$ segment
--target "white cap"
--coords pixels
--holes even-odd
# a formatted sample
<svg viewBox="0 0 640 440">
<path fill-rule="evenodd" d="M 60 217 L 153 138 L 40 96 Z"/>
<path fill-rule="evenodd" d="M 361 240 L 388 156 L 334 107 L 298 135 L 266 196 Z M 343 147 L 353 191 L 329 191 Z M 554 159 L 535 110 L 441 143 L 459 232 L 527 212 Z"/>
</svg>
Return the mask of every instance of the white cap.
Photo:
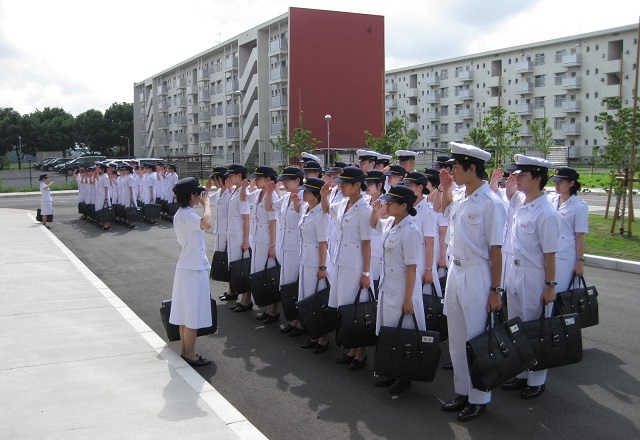
<svg viewBox="0 0 640 440">
<path fill-rule="evenodd" d="M 374 161 L 378 159 L 379 155 L 377 152 L 368 150 L 366 150 L 360 149 L 356 151 L 356 153 L 360 160 L 372 160 Z"/>
<path fill-rule="evenodd" d="M 396 149 L 395 154 L 399 159 L 400 161 L 414 159 L 420 153 L 408 150 L 397 150 Z"/>
<path fill-rule="evenodd" d="M 540 172 L 542 168 L 547 169 L 554 168 L 554 164 L 548 160 L 537 157 L 531 157 L 521 154 L 514 155 L 514 160 L 516 164 L 517 169 L 512 174 L 518 174 L 529 169 L 533 168 Z"/>
<path fill-rule="evenodd" d="M 491 153 L 490 153 L 479 148 L 471 145 L 454 142 L 450 142 L 452 161 L 457 160 L 473 160 L 485 162 L 491 158 Z"/>
<path fill-rule="evenodd" d="M 315 161 L 319 163 L 322 163 L 318 156 L 306 152 L 302 152 L 301 155 L 302 159 L 301 162 L 305 162 L 311 160 Z"/>
<path fill-rule="evenodd" d="M 390 155 L 382 154 L 378 153 L 378 161 L 391 161 L 392 157 Z"/>
</svg>

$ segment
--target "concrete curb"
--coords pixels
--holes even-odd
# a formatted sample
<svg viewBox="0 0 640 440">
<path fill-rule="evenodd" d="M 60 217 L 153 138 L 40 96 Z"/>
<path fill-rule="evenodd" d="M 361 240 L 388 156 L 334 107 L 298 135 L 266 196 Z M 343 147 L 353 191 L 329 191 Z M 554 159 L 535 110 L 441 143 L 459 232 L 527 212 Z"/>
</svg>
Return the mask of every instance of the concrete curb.
<svg viewBox="0 0 640 440">
<path fill-rule="evenodd" d="M 617 259 L 592 255 L 585 255 L 585 265 L 588 266 L 601 268 L 637 274 L 640 274 L 640 262 L 637 262 L 626 260 Z"/>
<path fill-rule="evenodd" d="M 47 230 L 46 234 L 60 249 L 63 253 L 112 305 L 169 365 L 224 422 L 242 440 L 268 439 L 252 424 L 208 382 L 191 367 L 174 351 L 116 295 L 51 232 Z M 31 213 L 25 213 L 29 218 L 33 220 Z"/>
</svg>

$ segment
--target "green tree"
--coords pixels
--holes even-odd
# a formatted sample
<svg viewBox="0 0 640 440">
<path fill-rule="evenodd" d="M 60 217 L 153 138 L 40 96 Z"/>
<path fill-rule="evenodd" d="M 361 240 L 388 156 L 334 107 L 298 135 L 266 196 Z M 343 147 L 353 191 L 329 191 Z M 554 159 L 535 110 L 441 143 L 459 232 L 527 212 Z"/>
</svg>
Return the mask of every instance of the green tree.
<svg viewBox="0 0 640 440">
<path fill-rule="evenodd" d="M 467 137 L 464 138 L 464 142 L 482 149 L 485 150 L 490 148 L 492 144 L 491 138 L 487 131 L 481 128 L 477 127 L 472 129 Z"/>
<path fill-rule="evenodd" d="M 615 111 L 612 113 L 605 111 L 600 113 L 597 120 L 600 124 L 596 126 L 596 129 L 602 132 L 607 145 L 600 149 L 601 164 L 610 168 L 611 171 L 619 172 L 630 165 L 630 160 L 631 134 L 634 123 L 636 128 L 636 156 L 640 145 L 640 115 L 636 115 L 636 119 L 634 122 L 632 108 L 622 107 L 621 103 L 619 98 L 605 98 L 602 103 L 607 104 L 607 109 Z M 638 161 L 636 160 L 636 168 L 638 168 Z"/>
<path fill-rule="evenodd" d="M 283 162 L 288 164 L 290 154 L 291 146 L 290 144 L 288 131 L 286 122 L 283 122 L 281 128 L 280 132 L 275 140 L 271 139 L 269 141 L 273 148 L 281 152 L 283 157 Z"/>
<path fill-rule="evenodd" d="M 113 103 L 104 113 L 104 129 L 106 133 L 106 148 L 111 148 L 110 153 L 119 156 L 128 156 L 127 146 L 133 147 L 133 103 L 121 102 L 123 103 Z"/>
<path fill-rule="evenodd" d="M 391 155 L 398 150 L 410 150 L 416 145 L 418 137 L 418 131 L 415 129 L 409 129 L 407 118 L 396 118 L 387 123 L 385 133 L 380 137 L 375 137 L 369 131 L 365 130 L 364 133 L 367 137 L 365 144 L 372 150 L 385 154 Z"/>
<path fill-rule="evenodd" d="M 490 148 L 494 150 L 495 165 L 500 166 L 511 160 L 514 152 L 518 151 L 517 143 L 520 139 L 519 132 L 519 128 L 522 124 L 518 120 L 517 116 L 513 112 L 507 113 L 506 108 L 498 107 L 490 111 L 487 117 L 485 117 L 482 123 L 483 127 L 487 132 L 491 139 L 491 143 Z"/>
<path fill-rule="evenodd" d="M 0 156 L 3 156 L 20 144 L 17 136 L 21 136 L 21 122 L 22 116 L 12 108 L 0 108 Z"/>
<path fill-rule="evenodd" d="M 542 158 L 547 159 L 553 145 L 553 132 L 546 117 L 541 120 L 532 122 L 530 125 L 533 137 L 533 146 L 540 151 Z"/>
<path fill-rule="evenodd" d="M 298 121 L 298 126 L 291 130 L 290 139 L 291 143 L 289 146 L 288 154 L 289 158 L 298 161 L 301 159 L 301 152 L 311 152 L 322 142 L 312 136 L 312 132 L 303 128 L 303 111 L 300 110 Z"/>
<path fill-rule="evenodd" d="M 104 119 L 102 112 L 94 109 L 90 109 L 80 114 L 76 118 L 74 142 L 83 148 L 86 152 L 99 151 L 102 153 L 107 144 L 107 136 Z"/>
<path fill-rule="evenodd" d="M 25 134 L 22 136 L 23 152 L 34 155 L 38 151 L 60 151 L 69 150 L 74 147 L 74 137 L 75 121 L 74 116 L 60 108 L 54 107 L 53 108 L 47 107 L 41 111 L 39 110 L 23 116 L 22 132 Z"/>
</svg>

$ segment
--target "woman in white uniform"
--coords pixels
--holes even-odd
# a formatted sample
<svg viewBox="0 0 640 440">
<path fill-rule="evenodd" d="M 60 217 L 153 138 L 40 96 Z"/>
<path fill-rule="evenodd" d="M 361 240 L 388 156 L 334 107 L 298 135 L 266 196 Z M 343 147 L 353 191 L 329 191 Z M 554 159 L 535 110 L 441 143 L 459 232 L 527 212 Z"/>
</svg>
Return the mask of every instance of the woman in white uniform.
<svg viewBox="0 0 640 440">
<path fill-rule="evenodd" d="M 435 201 L 441 202 L 436 197 L 436 193 L 442 191 L 438 189 L 440 182 L 439 171 L 435 169 L 426 169 L 425 174 L 427 178 L 427 188 L 430 192 L 427 196 L 427 203 L 436 212 L 437 220 L 436 236 L 434 238 L 434 259 L 436 262 L 438 283 L 442 292 L 444 292 L 443 286 L 439 282 L 441 277 L 445 277 L 447 273 L 447 246 L 445 240 L 449 222 L 444 216 L 442 212 L 438 212 L 439 207 L 434 206 Z"/>
<path fill-rule="evenodd" d="M 300 216 L 299 225 L 302 241 L 299 262 L 299 282 L 298 299 L 302 300 L 327 287 L 328 275 L 332 269 L 330 260 L 328 256 L 328 242 L 330 226 L 330 220 L 328 215 L 322 211 L 321 201 L 322 197 L 320 193 L 325 184 L 323 180 L 318 178 L 309 178 L 304 181 L 303 190 L 303 203 L 300 208 Z M 324 335 L 318 339 L 310 339 L 300 347 L 313 349 L 313 353 L 321 353 L 327 350 L 329 342 L 328 337 Z"/>
<path fill-rule="evenodd" d="M 585 235 L 588 231 L 588 208 L 587 203 L 576 196 L 580 189 L 579 174 L 571 167 L 559 167 L 549 180 L 555 182 L 556 193 L 548 196 L 551 203 L 559 212 L 561 220 L 561 233 L 559 243 L 559 249 L 556 255 L 556 281 L 560 292 L 568 290 L 575 276 L 582 276 L 584 272 L 584 243 Z"/>
<path fill-rule="evenodd" d="M 374 286 L 374 294 L 377 300 L 381 274 L 382 262 L 382 245 L 381 234 L 376 228 L 372 228 L 371 245 L 371 276 Z M 366 195 L 367 200 L 372 207 L 375 201 L 386 192 L 384 188 L 386 180 L 386 177 L 382 171 L 378 170 L 371 170 L 366 173 L 366 182 L 367 186 Z"/>
<path fill-rule="evenodd" d="M 103 164 L 97 164 L 96 169 L 98 176 L 96 183 L 96 212 L 106 207 L 111 206 L 109 191 L 110 187 L 110 180 L 107 174 L 107 166 Z M 111 229 L 110 222 L 106 222 L 100 226 L 103 231 L 107 231 Z"/>
<path fill-rule="evenodd" d="M 176 267 L 172 293 L 172 304 L 169 322 L 179 326 L 181 345 L 181 357 L 190 365 L 195 367 L 207 365 L 211 362 L 195 353 L 195 343 L 198 329 L 212 326 L 208 271 L 210 267 L 207 259 L 204 232 L 212 227 L 212 219 L 209 198 L 205 188 L 199 186 L 198 180 L 192 176 L 179 181 L 172 190 L 176 195 L 179 208 L 173 220 L 174 228 L 181 251 Z M 204 207 L 204 213 L 201 218 L 192 207 L 201 203 Z"/>
<path fill-rule="evenodd" d="M 42 174 L 39 178 L 40 183 L 39 188 L 41 195 L 41 207 L 40 207 L 42 222 L 43 226 L 48 229 L 52 229 L 47 225 L 48 217 L 49 215 L 53 216 L 53 209 L 52 205 L 53 201 L 50 192 L 50 188 L 53 184 L 53 182 L 49 182 L 47 174 Z"/>
<path fill-rule="evenodd" d="M 417 213 L 414 207 L 418 199 L 413 190 L 405 186 L 394 186 L 374 204 L 374 210 L 370 218 L 371 226 L 375 226 L 382 234 L 384 252 L 383 257 L 383 269 L 378 306 L 376 334 L 381 326 L 396 327 L 403 314 L 415 316 L 419 330 L 426 330 L 426 320 L 423 312 L 422 285 L 418 268 L 425 258 L 425 248 L 423 244 L 423 233 L 413 221 Z M 411 386 L 411 381 L 392 378 L 385 378 L 376 382 L 376 386 L 383 387 L 390 386 L 389 392 L 396 394 L 403 392 Z M 413 317 L 404 316 L 402 328 L 415 328 Z M 380 220 L 381 214 L 385 209 L 381 202 L 386 202 L 386 212 L 390 217 L 385 220 Z"/>
<path fill-rule="evenodd" d="M 340 190 L 345 198 L 340 203 L 328 205 L 324 200 L 329 194 L 330 189 L 328 183 L 324 186 L 321 193 L 323 200 L 323 211 L 328 213 L 335 219 L 339 232 L 334 265 L 334 271 L 332 275 L 329 302 L 330 307 L 337 308 L 343 305 L 354 303 L 357 294 L 361 295 L 361 301 L 368 301 L 367 289 L 371 288 L 371 237 L 370 216 L 372 209 L 363 196 L 363 191 L 366 190 L 365 175 L 363 171 L 355 167 L 346 167 L 335 182 L 340 184 Z M 351 349 L 335 361 L 340 364 L 349 364 L 349 370 L 354 371 L 362 368 L 366 363 L 366 347 Z"/>
<path fill-rule="evenodd" d="M 212 232 L 215 238 L 215 248 L 214 252 L 226 252 L 227 248 L 227 232 L 229 204 L 231 189 L 229 180 L 225 176 L 228 171 L 226 167 L 214 167 L 205 186 L 209 192 L 214 183 L 216 190 L 210 196 L 211 205 L 214 206 L 213 213 L 213 225 Z M 218 298 L 224 301 L 238 298 L 237 295 L 231 295 L 230 289 Z"/>
<path fill-rule="evenodd" d="M 275 190 L 275 183 L 277 175 L 274 169 L 265 165 L 260 165 L 250 177 L 255 183 L 257 190 L 250 193 L 241 190 L 240 200 L 248 200 L 253 212 L 251 224 L 253 241 L 252 246 L 253 251 L 251 265 L 251 274 L 276 266 L 276 243 L 278 223 L 277 215 L 272 206 L 280 199 Z M 278 304 L 267 305 L 266 311 L 257 316 L 266 324 L 279 322 Z M 245 181 L 242 186 L 246 187 L 249 183 Z"/>
</svg>

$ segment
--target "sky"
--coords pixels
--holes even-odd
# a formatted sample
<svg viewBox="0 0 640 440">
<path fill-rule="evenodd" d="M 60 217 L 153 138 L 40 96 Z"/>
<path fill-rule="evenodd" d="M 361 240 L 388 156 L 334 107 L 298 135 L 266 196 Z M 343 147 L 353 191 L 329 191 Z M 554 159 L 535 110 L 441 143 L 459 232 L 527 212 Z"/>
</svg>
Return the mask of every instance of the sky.
<svg viewBox="0 0 640 440">
<path fill-rule="evenodd" d="M 0 107 L 11 107 L 23 115 L 47 107 L 62 107 L 75 116 L 89 109 L 105 110 L 114 102 L 133 102 L 133 85 L 165 69 L 287 12 L 289 6 L 381 15 L 385 16 L 385 50 L 387 70 L 481 52 L 638 23 L 640 12 L 640 1 L 634 0 L 384 0 L 317 1 L 247 0 L 214 1 L 114 0 L 107 2 L 80 0 L 0 0 Z"/>
</svg>

